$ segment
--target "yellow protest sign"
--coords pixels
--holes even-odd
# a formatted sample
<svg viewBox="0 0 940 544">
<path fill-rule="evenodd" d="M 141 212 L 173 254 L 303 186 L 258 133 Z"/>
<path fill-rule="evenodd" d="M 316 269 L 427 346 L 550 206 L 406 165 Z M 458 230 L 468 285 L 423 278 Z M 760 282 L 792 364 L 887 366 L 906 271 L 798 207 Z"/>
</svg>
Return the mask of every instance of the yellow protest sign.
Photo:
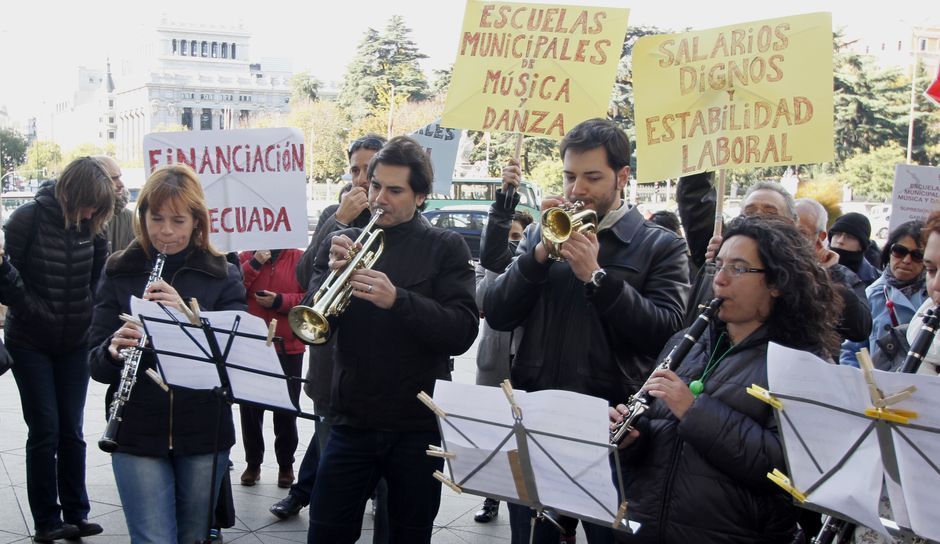
<svg viewBox="0 0 940 544">
<path fill-rule="evenodd" d="M 833 84 L 831 15 L 825 12 L 745 23 L 700 31 L 640 38 L 633 49 L 633 74 L 637 144 L 638 181 L 653 181 L 717 169 L 825 162 L 833 159 Z"/>
<path fill-rule="evenodd" d="M 571 127 L 586 119 L 605 116 L 626 32 L 628 9 L 468 0 L 455 63 L 442 120 L 443 126 L 487 131 L 510 132 L 560 139 Z"/>
</svg>

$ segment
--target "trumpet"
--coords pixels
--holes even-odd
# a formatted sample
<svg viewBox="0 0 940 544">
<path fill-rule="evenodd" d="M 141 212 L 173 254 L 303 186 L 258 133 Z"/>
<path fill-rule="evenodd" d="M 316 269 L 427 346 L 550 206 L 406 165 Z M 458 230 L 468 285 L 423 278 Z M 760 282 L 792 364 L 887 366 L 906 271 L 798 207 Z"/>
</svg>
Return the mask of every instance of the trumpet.
<svg viewBox="0 0 940 544">
<path fill-rule="evenodd" d="M 598 221 L 596 212 L 590 209 L 582 210 L 584 204 L 580 200 L 573 203 L 567 203 L 562 206 L 550 208 L 544 211 L 541 216 L 542 240 L 543 244 L 548 251 L 549 257 L 556 261 L 563 261 L 561 254 L 562 244 L 569 239 L 572 233 L 576 231 L 580 233 L 595 232 Z"/>
<path fill-rule="evenodd" d="M 675 370 L 681 363 L 689 351 L 706 329 L 722 303 L 724 299 L 716 298 L 711 300 L 680 340 L 654 370 Z M 639 417 L 649 409 L 649 395 L 642 386 L 639 391 L 630 397 L 627 404 L 629 413 L 610 433 L 610 444 L 615 446 L 620 443 L 625 435 L 634 429 L 634 424 Z"/>
<path fill-rule="evenodd" d="M 130 397 L 133 386 L 135 385 L 143 352 L 142 348 L 146 345 L 147 340 L 146 336 L 142 336 L 139 341 L 137 347 L 131 347 L 120 350 L 124 360 L 120 380 L 114 397 L 109 406 L 107 425 L 98 443 L 100 449 L 108 453 L 112 453 L 118 449 L 117 435 L 120 425 L 123 419 L 124 408 Z M 165 253 L 158 253 L 144 289 L 144 295 L 153 283 L 161 279 L 162 272 L 166 259 Z"/>
<path fill-rule="evenodd" d="M 384 247 L 384 230 L 374 228 L 375 224 L 385 211 L 377 207 L 373 213 L 372 217 L 355 241 L 350 251 L 351 255 L 349 261 L 345 267 L 331 271 L 318 290 L 309 294 L 296 306 L 289 311 L 288 321 L 293 334 L 307 345 L 320 345 L 328 341 L 332 333 L 331 320 L 342 313 L 349 304 L 352 291 L 350 280 L 352 273 L 361 269 L 370 269 L 382 254 Z M 356 248 L 361 245 L 361 249 Z"/>
</svg>

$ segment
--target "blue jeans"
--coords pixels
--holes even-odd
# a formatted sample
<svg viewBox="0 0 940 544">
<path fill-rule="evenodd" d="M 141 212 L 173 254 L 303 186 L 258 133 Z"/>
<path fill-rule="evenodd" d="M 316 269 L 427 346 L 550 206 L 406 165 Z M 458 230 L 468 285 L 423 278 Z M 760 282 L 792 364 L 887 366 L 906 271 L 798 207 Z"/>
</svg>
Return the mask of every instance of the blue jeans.
<svg viewBox="0 0 940 544">
<path fill-rule="evenodd" d="M 15 362 L 13 373 L 19 391 L 24 419 L 29 429 L 26 447 L 26 469 L 28 498 L 36 530 L 47 529 L 63 518 L 67 523 L 87 519 L 90 509 L 85 483 L 86 445 L 83 436 L 83 414 L 89 378 L 87 350 L 83 348 L 65 354 L 55 355 L 7 346 Z"/>
<path fill-rule="evenodd" d="M 112 466 L 132 544 L 192 544 L 206 538 L 209 528 L 209 512 L 214 510 L 214 502 L 218 496 L 223 474 L 227 469 L 229 454 L 228 450 L 218 453 L 215 489 L 210 489 L 213 454 L 173 457 L 147 457 L 121 453 L 112 453 Z"/>
<path fill-rule="evenodd" d="M 389 543 L 394 544 L 417 544 L 430 542 L 434 521 L 440 505 L 441 485 L 432 475 L 434 471 L 443 469 L 443 459 L 430 457 L 425 454 L 428 444 L 440 444 L 439 432 L 433 431 L 418 431 L 404 432 L 369 430 L 333 425 L 326 449 L 321 457 L 311 501 L 308 544 L 331 543 L 355 543 L 360 536 L 364 507 L 374 490 L 380 477 L 384 477 L 388 484 Z"/>
<path fill-rule="evenodd" d="M 533 512 L 532 508 L 512 503 L 507 504 L 510 514 L 511 544 L 529 544 Z M 545 520 L 536 520 L 535 525 L 534 538 L 530 541 L 535 544 L 557 544 L 560 539 L 560 533 L 555 525 Z M 614 540 L 614 532 L 612 528 L 587 522 L 581 522 L 589 544 L 612 544 Z M 561 523 L 571 534 L 575 534 L 578 519 L 563 517 Z"/>
</svg>

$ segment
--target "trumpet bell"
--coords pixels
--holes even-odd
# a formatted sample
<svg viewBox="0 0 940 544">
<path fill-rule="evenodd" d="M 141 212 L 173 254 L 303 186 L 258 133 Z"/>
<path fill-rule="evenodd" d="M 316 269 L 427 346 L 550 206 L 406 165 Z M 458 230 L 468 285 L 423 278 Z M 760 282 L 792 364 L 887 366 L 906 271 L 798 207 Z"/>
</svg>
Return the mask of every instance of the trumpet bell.
<svg viewBox="0 0 940 544">
<path fill-rule="evenodd" d="M 294 307 L 289 311 L 288 320 L 292 332 L 304 343 L 310 345 L 320 345 L 324 343 L 329 339 L 330 333 L 330 325 L 327 317 L 311 307 L 299 305 Z"/>
<path fill-rule="evenodd" d="M 561 208 L 551 208 L 544 212 L 541 220 L 544 237 L 553 243 L 560 243 L 566 241 L 570 236 L 572 228 L 572 220 L 571 215 Z"/>
</svg>

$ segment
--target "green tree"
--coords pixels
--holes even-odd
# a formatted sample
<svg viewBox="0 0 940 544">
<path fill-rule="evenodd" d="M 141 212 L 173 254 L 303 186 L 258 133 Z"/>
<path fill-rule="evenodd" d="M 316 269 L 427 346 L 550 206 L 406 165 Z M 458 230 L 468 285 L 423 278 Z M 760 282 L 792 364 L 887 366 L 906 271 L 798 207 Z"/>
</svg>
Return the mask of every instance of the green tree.
<svg viewBox="0 0 940 544">
<path fill-rule="evenodd" d="M 893 140 L 884 146 L 876 148 L 869 152 L 860 153 L 846 160 L 839 173 L 839 178 L 842 179 L 856 191 L 870 198 L 881 201 L 887 200 L 892 195 L 895 168 L 896 164 L 905 162 L 905 150 Z"/>
<path fill-rule="evenodd" d="M 101 145 L 93 143 L 83 143 L 63 154 L 63 158 L 59 166 L 60 168 L 77 158 L 86 156 L 105 155 L 114 156 L 115 152 L 115 148 L 114 144 Z"/>
<path fill-rule="evenodd" d="M 346 149 L 344 144 L 347 138 L 347 122 L 345 114 L 336 103 L 323 101 L 314 102 L 306 101 L 293 107 L 287 119 L 287 125 L 301 129 L 305 139 L 306 171 L 309 178 L 314 181 L 335 181 L 345 172 L 347 165 Z"/>
<path fill-rule="evenodd" d="M 651 35 L 672 33 L 672 31 L 653 26 L 630 26 L 626 34 L 610 100 L 608 116 L 617 123 L 627 132 L 633 142 L 635 139 L 634 97 L 632 86 L 633 82 L 632 67 L 632 53 L 636 43 L 642 37 Z"/>
<path fill-rule="evenodd" d="M 4 174 L 8 171 L 14 169 L 25 161 L 28 143 L 27 139 L 14 130 L 5 128 L 0 130 L 0 175 Z"/>
<path fill-rule="evenodd" d="M 382 100 L 379 93 L 384 93 L 386 104 L 393 103 L 394 97 L 404 97 L 409 101 L 420 101 L 428 97 L 428 83 L 418 61 L 427 56 L 419 52 L 417 46 L 411 37 L 411 30 L 405 24 L 401 16 L 396 15 L 391 18 L 382 34 L 371 28 L 367 30 L 357 49 L 356 55 L 348 66 L 339 98 L 340 104 L 347 108 L 352 117 L 361 117 L 373 112 Z"/>
<path fill-rule="evenodd" d="M 453 69 L 452 63 L 447 69 L 438 69 L 433 71 L 434 77 L 435 77 L 434 82 L 431 88 L 431 95 L 437 97 L 446 97 L 452 79 Z"/>
<path fill-rule="evenodd" d="M 319 98 L 318 94 L 320 85 L 320 81 L 310 75 L 306 70 L 291 77 L 290 84 L 292 90 L 291 101 L 294 102 L 308 100 L 315 103 Z"/>
<path fill-rule="evenodd" d="M 559 160 L 544 160 L 535 167 L 527 178 L 539 185 L 543 190 L 543 194 L 548 195 L 553 195 L 562 194 L 563 188 L 563 163 Z"/>
<path fill-rule="evenodd" d="M 29 146 L 26 156 L 26 167 L 31 170 L 41 170 L 46 169 L 47 173 L 51 175 L 56 172 L 62 161 L 62 154 L 60 146 L 53 141 L 36 140 Z"/>
<path fill-rule="evenodd" d="M 841 205 L 842 197 L 842 184 L 833 176 L 826 176 L 810 181 L 801 183 L 798 188 L 795 198 L 810 198 L 817 201 L 826 209 L 828 216 L 828 227 L 832 225 L 838 217 L 842 215 Z"/>
</svg>

